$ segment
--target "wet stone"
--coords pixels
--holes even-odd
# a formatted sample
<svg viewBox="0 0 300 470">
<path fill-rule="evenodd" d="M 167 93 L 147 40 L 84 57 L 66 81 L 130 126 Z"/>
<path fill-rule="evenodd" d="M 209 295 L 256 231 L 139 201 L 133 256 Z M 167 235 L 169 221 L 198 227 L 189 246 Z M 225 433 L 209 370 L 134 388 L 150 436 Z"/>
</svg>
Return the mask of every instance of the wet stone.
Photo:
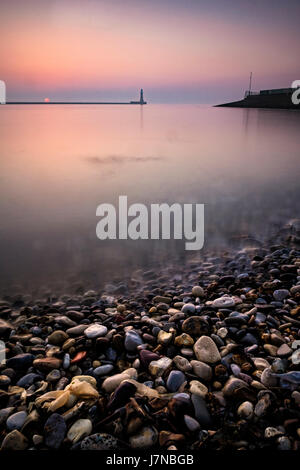
<svg viewBox="0 0 300 470">
<path fill-rule="evenodd" d="M 107 332 L 108 331 L 106 326 L 97 324 L 93 324 L 89 326 L 88 327 L 88 328 L 84 330 L 84 333 L 87 338 L 92 339 L 97 338 L 101 336 L 105 336 Z"/>
<path fill-rule="evenodd" d="M 44 430 L 45 434 L 45 443 L 48 448 L 53 449 L 58 449 L 61 445 L 64 439 L 66 434 L 67 428 L 65 421 L 62 416 L 54 412 L 46 421 Z"/>
<path fill-rule="evenodd" d="M 119 448 L 118 441 L 115 437 L 109 434 L 105 433 L 96 433 L 84 438 L 81 442 L 80 446 L 81 450 L 112 450 L 117 449 Z"/>
<path fill-rule="evenodd" d="M 167 380 L 167 389 L 171 392 L 176 392 L 183 384 L 186 380 L 186 378 L 183 372 L 174 370 L 170 372 L 170 373 Z"/>
<path fill-rule="evenodd" d="M 197 341 L 194 346 L 194 351 L 196 356 L 198 360 L 205 363 L 212 364 L 217 362 L 221 360 L 221 357 L 217 347 L 213 340 L 210 337 L 206 336 L 201 336 Z"/>
<path fill-rule="evenodd" d="M 21 430 L 22 427 L 27 417 L 27 412 L 25 411 L 20 411 L 11 415 L 10 415 L 6 422 L 6 426 L 9 431 L 17 430 Z"/>
</svg>

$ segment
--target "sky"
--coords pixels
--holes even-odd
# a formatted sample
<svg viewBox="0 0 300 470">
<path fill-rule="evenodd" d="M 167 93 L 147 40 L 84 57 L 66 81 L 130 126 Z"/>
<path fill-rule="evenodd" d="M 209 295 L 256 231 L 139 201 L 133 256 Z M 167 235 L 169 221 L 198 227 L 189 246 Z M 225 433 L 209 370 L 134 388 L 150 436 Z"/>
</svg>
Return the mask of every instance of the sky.
<svg viewBox="0 0 300 470">
<path fill-rule="evenodd" d="M 300 71 L 297 48 L 300 42 L 300 0 L 295 0 L 0 0 L 1 33 L 0 52 L 0 78 L 6 82 L 8 100 L 56 99 L 75 100 L 124 100 L 137 99 L 140 87 L 144 88 L 145 99 L 154 103 L 214 103 L 241 98 L 248 87 L 249 73 L 253 71 L 253 89 L 289 87 L 294 80 L 300 79 Z"/>
</svg>

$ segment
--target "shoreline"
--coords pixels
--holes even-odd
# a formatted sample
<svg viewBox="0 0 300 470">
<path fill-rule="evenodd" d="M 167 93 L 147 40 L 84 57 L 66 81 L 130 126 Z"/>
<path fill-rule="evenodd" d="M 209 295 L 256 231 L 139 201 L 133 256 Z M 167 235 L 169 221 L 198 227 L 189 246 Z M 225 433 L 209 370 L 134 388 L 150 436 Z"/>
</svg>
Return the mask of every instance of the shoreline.
<svg viewBox="0 0 300 470">
<path fill-rule="evenodd" d="M 283 229 L 276 238 L 260 247 L 249 247 L 216 257 L 213 253 L 200 261 L 192 261 L 176 274 L 167 266 L 157 274 L 154 270 L 141 273 L 131 293 L 115 294 L 90 290 L 81 296 L 62 295 L 59 299 L 18 304 L 4 299 L 0 301 L 0 339 L 6 343 L 7 363 L 0 368 L 0 424 L 2 449 L 119 450 L 178 450 L 182 451 L 221 450 L 299 450 L 300 386 L 300 309 L 300 274 L 299 228 Z"/>
</svg>

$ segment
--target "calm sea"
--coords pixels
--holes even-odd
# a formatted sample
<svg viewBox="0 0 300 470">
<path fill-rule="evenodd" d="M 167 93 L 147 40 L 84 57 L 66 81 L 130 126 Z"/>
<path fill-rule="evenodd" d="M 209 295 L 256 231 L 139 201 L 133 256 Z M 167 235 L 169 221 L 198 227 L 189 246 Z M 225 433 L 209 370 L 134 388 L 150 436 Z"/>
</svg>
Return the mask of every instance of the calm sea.
<svg viewBox="0 0 300 470">
<path fill-rule="evenodd" d="M 119 195 L 127 195 L 129 204 L 137 202 L 148 205 L 155 202 L 205 203 L 205 250 L 217 251 L 226 247 L 238 235 L 247 235 L 256 241 L 262 239 L 299 214 L 300 195 L 299 178 L 299 143 L 300 113 L 296 111 L 216 108 L 197 105 L 151 105 L 143 106 L 70 105 L 18 106 L 0 106 L 0 272 L 1 290 L 33 290 L 42 285 L 64 286 L 71 282 L 81 282 L 87 286 L 96 287 L 108 280 L 122 277 L 137 268 L 159 267 L 160 263 L 174 262 L 183 263 L 185 258 L 184 241 L 117 241 L 102 242 L 96 238 L 96 207 L 103 202 L 117 204 Z"/>
</svg>

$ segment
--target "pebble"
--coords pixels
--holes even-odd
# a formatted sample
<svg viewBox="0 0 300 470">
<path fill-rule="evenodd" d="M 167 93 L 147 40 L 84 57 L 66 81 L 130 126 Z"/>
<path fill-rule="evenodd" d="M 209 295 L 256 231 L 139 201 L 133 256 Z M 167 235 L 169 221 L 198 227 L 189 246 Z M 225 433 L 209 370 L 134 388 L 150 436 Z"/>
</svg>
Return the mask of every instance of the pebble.
<svg viewBox="0 0 300 470">
<path fill-rule="evenodd" d="M 134 352 L 139 345 L 143 344 L 143 341 L 139 334 L 135 331 L 133 330 L 131 330 L 126 333 L 125 341 L 124 345 L 126 350 L 130 352 Z"/>
<path fill-rule="evenodd" d="M 103 381 L 102 387 L 106 392 L 110 393 L 112 392 L 119 386 L 121 382 L 127 379 L 136 379 L 137 377 L 137 373 L 136 369 L 132 368 L 130 368 L 123 371 L 123 372 L 107 378 Z"/>
<path fill-rule="evenodd" d="M 213 375 L 212 369 L 209 365 L 205 363 L 200 361 L 193 360 L 189 363 L 192 367 L 194 374 L 205 381 L 209 382 L 212 378 L 212 373 Z"/>
<path fill-rule="evenodd" d="M 185 358 L 181 356 L 178 355 L 173 358 L 173 361 L 176 367 L 183 372 L 188 372 L 192 370 L 192 366 L 189 361 Z"/>
<path fill-rule="evenodd" d="M 81 445 L 80 446 L 81 450 L 104 450 L 106 451 L 119 449 L 118 440 L 113 436 L 109 434 L 105 433 L 97 433 L 86 437 L 81 441 Z"/>
<path fill-rule="evenodd" d="M 191 315 L 195 313 L 196 309 L 195 305 L 191 303 L 187 303 L 183 305 L 181 309 L 182 312 L 187 314 L 191 314 Z"/>
<path fill-rule="evenodd" d="M 167 389 L 171 392 L 176 392 L 186 381 L 186 377 L 183 372 L 174 370 L 172 370 L 169 375 L 167 381 L 166 386 L 167 384 Z"/>
<path fill-rule="evenodd" d="M 194 286 L 192 289 L 192 295 L 195 297 L 203 297 L 205 295 L 204 290 L 201 286 Z"/>
<path fill-rule="evenodd" d="M 290 295 L 290 292 L 286 289 L 278 289 L 273 292 L 273 296 L 275 300 L 280 302 Z"/>
<path fill-rule="evenodd" d="M 99 375 L 99 377 L 104 375 L 108 375 L 114 368 L 114 366 L 110 364 L 106 364 L 95 368 L 93 372 L 94 375 L 98 377 Z"/>
<path fill-rule="evenodd" d="M 175 346 L 182 347 L 188 347 L 193 346 L 194 342 L 193 338 L 188 334 L 186 333 L 182 333 L 182 334 L 176 337 L 174 342 Z"/>
<path fill-rule="evenodd" d="M 1 450 L 14 451 L 18 450 L 21 451 L 27 449 L 28 445 L 28 441 L 26 437 L 19 431 L 17 430 L 13 430 L 5 436 L 1 446 Z"/>
<path fill-rule="evenodd" d="M 146 426 L 141 429 L 138 434 L 130 437 L 129 440 L 129 446 L 135 449 L 148 449 L 154 446 L 156 443 L 158 439 L 158 433 L 156 429 L 154 427 L 150 426 Z"/>
<path fill-rule="evenodd" d="M 197 432 L 200 428 L 200 425 L 197 420 L 196 420 L 190 416 L 186 415 L 184 415 L 184 422 L 189 431 L 193 433 Z"/>
<path fill-rule="evenodd" d="M 213 340 L 210 337 L 206 336 L 201 336 L 196 342 L 193 349 L 198 360 L 205 363 L 212 364 L 213 364 L 221 360 L 221 357 L 217 347 Z"/>
<path fill-rule="evenodd" d="M 53 413 L 46 421 L 44 430 L 45 436 L 45 443 L 48 448 L 53 449 L 59 449 L 64 439 L 66 434 L 67 428 L 65 421 L 62 416 L 57 413 Z"/>
<path fill-rule="evenodd" d="M 190 387 L 189 389 L 191 393 L 195 395 L 198 395 L 204 399 L 208 392 L 208 388 L 203 384 L 199 381 L 195 380 L 192 380 L 190 383 Z"/>
<path fill-rule="evenodd" d="M 90 339 L 98 338 L 98 337 L 106 335 L 108 330 L 106 326 L 97 324 L 96 323 L 89 326 L 84 331 L 85 336 Z"/>
<path fill-rule="evenodd" d="M 241 418 L 246 419 L 251 419 L 253 416 L 254 412 L 254 408 L 252 403 L 248 401 L 244 401 L 238 408 L 237 413 Z"/>
<path fill-rule="evenodd" d="M 221 297 L 216 299 L 212 302 L 213 307 L 218 308 L 230 308 L 235 306 L 235 300 L 231 297 L 226 295 L 225 297 L 225 295 Z"/>
<path fill-rule="evenodd" d="M 25 411 L 20 411 L 18 412 L 13 414 L 9 416 L 6 422 L 6 426 L 9 431 L 17 430 L 21 430 L 22 427 L 27 417 L 27 412 Z"/>
<path fill-rule="evenodd" d="M 31 366 L 34 360 L 34 355 L 29 353 L 23 353 L 15 356 L 6 360 L 6 365 L 8 368 L 17 369 L 26 369 Z"/>
<path fill-rule="evenodd" d="M 56 345 L 60 345 L 65 342 L 68 338 L 68 336 L 64 331 L 60 330 L 56 330 L 48 336 L 48 342 L 51 344 Z"/>
<path fill-rule="evenodd" d="M 162 358 L 156 361 L 152 361 L 149 365 L 149 372 L 150 372 L 152 376 L 159 377 L 163 375 L 165 371 L 171 367 L 172 363 L 172 359 L 171 359 L 167 357 L 162 357 Z"/>
<path fill-rule="evenodd" d="M 68 440 L 72 442 L 74 444 L 90 434 L 92 431 L 92 422 L 88 419 L 78 419 L 70 428 L 67 434 L 67 436 Z"/>
<path fill-rule="evenodd" d="M 157 341 L 159 344 L 166 345 L 170 343 L 172 341 L 173 337 L 172 333 L 167 332 L 162 330 L 160 330 L 157 337 Z"/>
</svg>

